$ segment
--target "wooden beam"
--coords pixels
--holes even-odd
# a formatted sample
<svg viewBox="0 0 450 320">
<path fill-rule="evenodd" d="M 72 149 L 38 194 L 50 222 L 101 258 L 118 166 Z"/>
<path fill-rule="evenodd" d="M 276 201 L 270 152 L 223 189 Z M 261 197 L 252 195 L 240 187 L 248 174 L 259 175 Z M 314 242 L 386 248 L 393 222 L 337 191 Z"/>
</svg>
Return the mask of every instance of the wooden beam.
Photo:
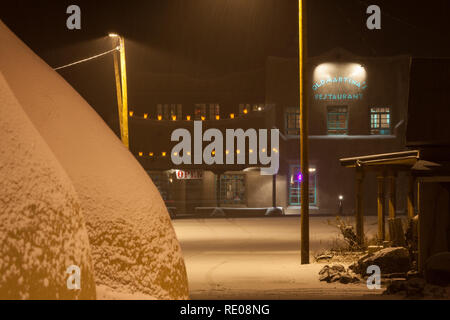
<svg viewBox="0 0 450 320">
<path fill-rule="evenodd" d="M 385 174 L 384 172 L 380 172 L 377 176 L 377 204 L 378 226 L 378 242 L 381 243 L 385 240 L 385 213 L 386 209 L 385 202 Z"/>
<path fill-rule="evenodd" d="M 413 219 L 415 215 L 414 200 L 414 191 L 416 182 L 415 177 L 411 174 L 410 173 L 408 184 L 407 204 L 407 211 L 408 217 L 409 219 Z"/>
<path fill-rule="evenodd" d="M 363 192 L 364 172 L 362 169 L 357 169 L 356 174 L 356 203 L 355 207 L 356 213 L 355 211 L 356 217 L 356 233 L 358 241 L 358 244 L 362 245 L 364 242 L 364 222 L 363 199 Z"/>
<path fill-rule="evenodd" d="M 392 171 L 390 171 L 388 175 L 389 189 L 389 218 L 391 219 L 395 219 L 396 215 L 396 180 L 397 176 L 396 172 Z"/>
</svg>

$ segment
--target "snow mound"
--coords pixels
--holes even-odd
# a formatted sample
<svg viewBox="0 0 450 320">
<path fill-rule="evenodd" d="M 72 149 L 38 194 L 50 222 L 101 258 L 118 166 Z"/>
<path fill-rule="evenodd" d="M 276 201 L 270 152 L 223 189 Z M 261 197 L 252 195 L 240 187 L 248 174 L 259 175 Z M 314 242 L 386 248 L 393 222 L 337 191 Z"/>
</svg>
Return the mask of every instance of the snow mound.
<svg viewBox="0 0 450 320">
<path fill-rule="evenodd" d="M 95 299 L 96 291 L 87 232 L 76 193 L 68 177 L 34 127 L 17 101 L 0 71 L 0 229 L 0 299 Z M 77 265 L 81 270 L 81 290 L 69 290 L 66 285 L 69 275 L 65 272 L 70 265 Z"/>
<path fill-rule="evenodd" d="M 27 114 L 58 160 L 67 173 L 77 191 L 81 207 L 85 217 L 92 252 L 97 284 L 115 288 L 122 288 L 127 292 L 141 292 L 159 299 L 184 299 L 188 297 L 187 275 L 180 248 L 165 205 L 156 188 L 139 163 L 82 97 L 61 77 L 19 40 L 4 24 L 0 22 L 0 68 L 12 90 Z M 114 85 L 113 78 L 110 85 Z"/>
</svg>

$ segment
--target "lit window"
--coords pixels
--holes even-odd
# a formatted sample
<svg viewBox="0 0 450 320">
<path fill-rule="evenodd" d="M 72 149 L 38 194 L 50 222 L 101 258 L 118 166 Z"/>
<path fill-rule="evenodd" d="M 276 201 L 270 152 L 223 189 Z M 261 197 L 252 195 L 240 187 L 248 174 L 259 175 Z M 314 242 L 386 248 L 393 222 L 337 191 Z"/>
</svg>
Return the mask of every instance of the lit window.
<svg viewBox="0 0 450 320">
<path fill-rule="evenodd" d="M 246 199 L 245 194 L 246 196 L 245 183 L 245 174 L 238 174 L 228 175 L 225 174 L 220 176 L 220 204 L 246 204 Z"/>
<path fill-rule="evenodd" d="M 212 120 L 216 120 L 219 115 L 220 118 L 220 108 L 219 104 L 210 104 L 209 107 L 209 119 Z"/>
<path fill-rule="evenodd" d="M 329 135 L 343 135 L 347 134 L 348 130 L 348 111 L 347 106 L 328 106 L 327 126 Z"/>
<path fill-rule="evenodd" d="M 301 203 L 301 198 L 300 193 L 301 187 L 301 175 L 299 166 L 291 166 L 290 169 L 289 194 L 289 205 L 294 206 L 299 206 Z M 309 173 L 309 205 L 317 205 L 317 170 L 314 168 L 310 168 Z"/>
<path fill-rule="evenodd" d="M 298 109 L 296 108 L 288 108 L 286 112 L 286 134 L 291 135 L 299 135 L 300 133 L 300 114 Z"/>
<path fill-rule="evenodd" d="M 370 109 L 370 133 L 373 135 L 391 135 L 390 118 L 390 107 L 375 107 Z"/>
<path fill-rule="evenodd" d="M 195 104 L 194 113 L 194 119 L 197 120 L 202 120 L 206 118 L 206 104 Z"/>
</svg>

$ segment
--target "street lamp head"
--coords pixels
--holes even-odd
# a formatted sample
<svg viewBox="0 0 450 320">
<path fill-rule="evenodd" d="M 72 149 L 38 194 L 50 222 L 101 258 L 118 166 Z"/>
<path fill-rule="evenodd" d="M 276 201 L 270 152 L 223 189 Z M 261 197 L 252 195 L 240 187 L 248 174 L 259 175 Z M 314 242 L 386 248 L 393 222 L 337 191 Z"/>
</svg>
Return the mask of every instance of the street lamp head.
<svg viewBox="0 0 450 320">
<path fill-rule="evenodd" d="M 344 199 L 343 195 L 339 195 L 339 200 L 343 200 Z"/>
</svg>

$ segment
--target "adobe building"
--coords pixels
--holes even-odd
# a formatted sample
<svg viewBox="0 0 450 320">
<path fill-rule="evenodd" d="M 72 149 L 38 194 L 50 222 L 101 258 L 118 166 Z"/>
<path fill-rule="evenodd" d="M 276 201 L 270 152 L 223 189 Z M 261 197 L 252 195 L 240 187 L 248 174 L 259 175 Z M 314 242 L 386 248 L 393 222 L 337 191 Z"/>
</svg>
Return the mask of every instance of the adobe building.
<svg viewBox="0 0 450 320">
<path fill-rule="evenodd" d="M 298 60 L 270 57 L 264 70 L 252 71 L 251 78 L 258 81 L 251 83 L 242 82 L 243 74 L 227 76 L 231 92 L 217 88 L 226 89 L 223 79 L 189 90 L 165 89 L 160 102 L 144 107 L 135 107 L 130 114 L 130 148 L 158 187 L 168 207 L 176 214 L 212 214 L 217 206 L 229 212 L 244 212 L 257 215 L 265 213 L 267 208 L 280 207 L 287 214 L 299 214 L 300 210 L 299 153 L 300 155 L 298 88 Z M 403 150 L 408 97 L 409 58 L 405 56 L 376 58 L 357 57 L 341 49 L 337 49 L 322 56 L 308 59 L 308 86 L 310 165 L 310 214 L 336 214 L 341 201 L 343 214 L 354 214 L 355 173 L 340 166 L 338 159 L 347 156 Z M 172 165 L 170 154 L 175 143 L 170 143 L 170 135 L 176 128 L 185 128 L 192 131 L 194 120 L 202 121 L 204 128 L 217 128 L 223 132 L 227 129 L 271 129 L 276 128 L 280 129 L 279 170 L 275 178 L 259 174 L 261 167 L 257 165 Z M 376 202 L 365 202 L 367 214 L 376 214 Z M 405 203 L 400 200 L 396 209 L 400 212 L 405 211 Z M 374 192 L 372 183 L 367 183 L 363 186 L 370 192 Z M 397 191 L 401 200 L 405 188 L 399 187 Z M 216 88 L 216 98 L 211 97 L 211 88 Z M 400 176 L 398 180 L 401 187 L 405 178 Z M 248 145 L 245 150 L 247 157 L 250 151 Z M 242 85 L 233 87 L 238 82 Z"/>
</svg>

